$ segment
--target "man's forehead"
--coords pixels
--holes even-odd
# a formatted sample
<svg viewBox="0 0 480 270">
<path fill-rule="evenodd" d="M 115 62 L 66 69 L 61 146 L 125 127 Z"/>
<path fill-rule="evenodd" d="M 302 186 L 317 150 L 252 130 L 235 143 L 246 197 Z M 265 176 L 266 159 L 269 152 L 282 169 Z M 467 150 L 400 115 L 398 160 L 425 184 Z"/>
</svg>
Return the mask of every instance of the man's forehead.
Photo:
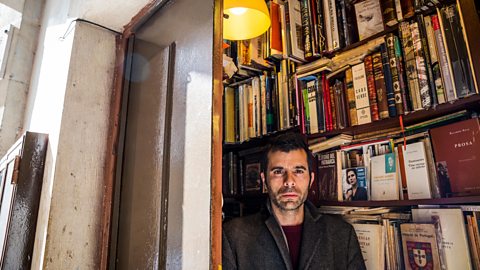
<svg viewBox="0 0 480 270">
<path fill-rule="evenodd" d="M 301 161 L 307 162 L 307 155 L 304 149 L 294 149 L 294 150 L 286 151 L 278 150 L 274 151 L 270 151 L 268 154 L 269 163 L 270 163 L 274 160 L 278 162 L 279 161 L 294 160 L 298 162 Z"/>
</svg>

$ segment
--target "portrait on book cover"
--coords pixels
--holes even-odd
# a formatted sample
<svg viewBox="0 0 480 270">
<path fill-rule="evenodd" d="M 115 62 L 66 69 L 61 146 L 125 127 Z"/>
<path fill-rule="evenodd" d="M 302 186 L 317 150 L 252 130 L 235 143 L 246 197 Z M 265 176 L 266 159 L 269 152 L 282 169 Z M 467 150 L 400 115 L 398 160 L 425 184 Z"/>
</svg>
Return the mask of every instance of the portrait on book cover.
<svg viewBox="0 0 480 270">
<path fill-rule="evenodd" d="M 394 173 L 396 172 L 396 168 L 395 155 L 394 153 L 387 153 L 389 154 L 385 154 L 385 169 L 386 173 Z"/>
<path fill-rule="evenodd" d="M 450 179 L 448 172 L 447 162 L 445 161 L 438 161 L 437 163 L 436 161 L 437 173 L 438 180 L 439 182 L 439 186 L 441 193 L 446 195 L 447 196 L 452 193 L 451 192 Z"/>
<path fill-rule="evenodd" d="M 343 193 L 345 201 L 357 201 L 368 200 L 368 194 L 366 180 L 366 171 L 365 167 L 357 167 L 355 168 L 350 168 L 342 170 Z"/>
</svg>

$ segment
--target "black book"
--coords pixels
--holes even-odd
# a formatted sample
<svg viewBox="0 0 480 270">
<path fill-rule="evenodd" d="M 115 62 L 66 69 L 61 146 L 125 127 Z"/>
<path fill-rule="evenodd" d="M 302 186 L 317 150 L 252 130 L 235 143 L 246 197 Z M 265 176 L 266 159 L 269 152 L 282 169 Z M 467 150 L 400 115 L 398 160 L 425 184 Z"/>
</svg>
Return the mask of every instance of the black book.
<svg viewBox="0 0 480 270">
<path fill-rule="evenodd" d="M 458 98 L 464 97 L 475 93 L 475 91 L 466 45 L 464 40 L 457 7 L 454 3 L 453 5 L 448 6 L 441 9 L 441 18 L 444 32 L 444 36 L 447 46 L 447 52 L 452 68 L 456 94 Z M 479 48 L 471 48 L 475 50 Z"/>
<path fill-rule="evenodd" d="M 381 52 L 383 69 L 384 77 L 386 88 L 388 109 L 389 117 L 393 117 L 397 116 L 396 106 L 395 101 L 395 93 L 394 95 L 392 76 L 391 72 L 390 65 L 387 48 L 385 43 L 382 43 L 380 47 Z"/>
</svg>

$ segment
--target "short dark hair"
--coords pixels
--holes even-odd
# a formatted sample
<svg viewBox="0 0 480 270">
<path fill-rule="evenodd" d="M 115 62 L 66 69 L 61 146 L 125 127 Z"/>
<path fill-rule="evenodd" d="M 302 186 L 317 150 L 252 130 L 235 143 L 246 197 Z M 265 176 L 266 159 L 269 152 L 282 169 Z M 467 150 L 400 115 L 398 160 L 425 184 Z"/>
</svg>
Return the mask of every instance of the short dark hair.
<svg viewBox="0 0 480 270">
<path fill-rule="evenodd" d="M 304 150 L 307 156 L 308 166 L 309 172 L 312 172 L 313 162 L 313 157 L 305 138 L 302 134 L 295 132 L 289 132 L 285 133 L 282 133 L 271 138 L 268 143 L 264 150 L 261 165 L 262 172 L 267 176 L 268 158 L 268 154 L 279 151 L 287 153 L 291 151 L 300 149 Z"/>
<path fill-rule="evenodd" d="M 347 168 L 349 169 L 346 169 L 346 182 L 349 184 L 351 184 L 348 178 L 348 174 L 349 172 L 353 172 L 355 175 L 355 177 L 357 177 L 357 173 L 356 169 L 351 168 Z"/>
</svg>

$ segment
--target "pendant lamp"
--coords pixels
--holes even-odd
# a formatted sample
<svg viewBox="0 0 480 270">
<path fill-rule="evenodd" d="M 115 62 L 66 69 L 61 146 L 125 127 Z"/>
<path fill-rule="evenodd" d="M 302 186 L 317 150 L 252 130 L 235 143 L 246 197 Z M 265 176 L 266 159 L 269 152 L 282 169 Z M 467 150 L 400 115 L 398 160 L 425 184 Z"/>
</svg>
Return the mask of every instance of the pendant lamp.
<svg viewBox="0 0 480 270">
<path fill-rule="evenodd" d="M 268 8 L 264 0 L 224 0 L 223 36 L 224 39 L 233 40 L 241 40 L 250 39 L 258 36 L 267 31 L 271 24 Z"/>
</svg>

